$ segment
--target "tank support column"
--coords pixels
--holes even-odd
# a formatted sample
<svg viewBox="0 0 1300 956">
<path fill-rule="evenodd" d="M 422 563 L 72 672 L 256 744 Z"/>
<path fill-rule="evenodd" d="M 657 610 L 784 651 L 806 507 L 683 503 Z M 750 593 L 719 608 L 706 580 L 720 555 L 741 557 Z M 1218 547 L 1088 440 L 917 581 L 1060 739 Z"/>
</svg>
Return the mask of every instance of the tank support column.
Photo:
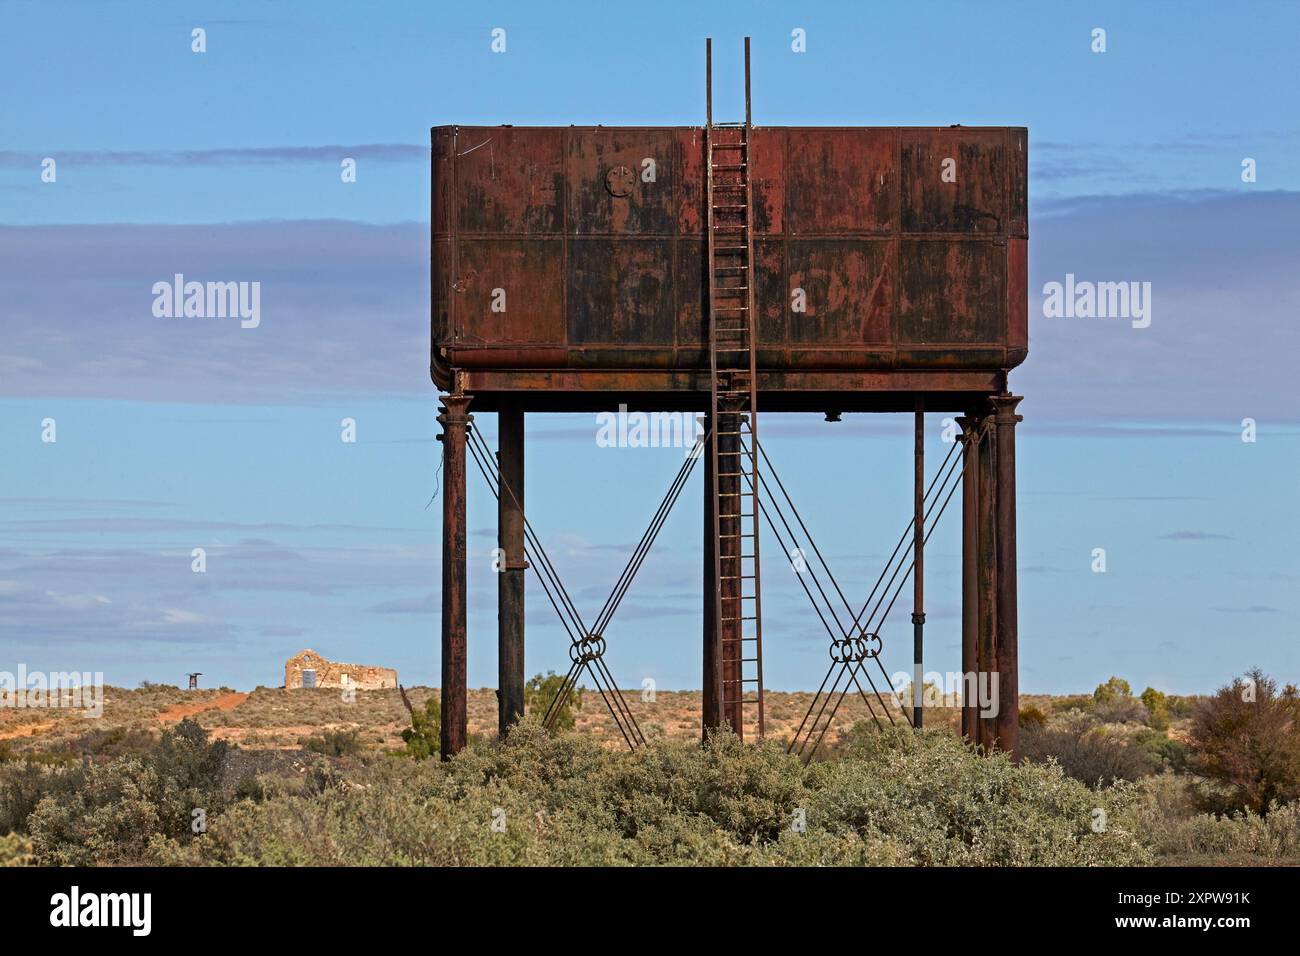
<svg viewBox="0 0 1300 956">
<path fill-rule="evenodd" d="M 997 545 L 996 654 L 999 679 L 998 714 L 996 719 L 997 745 L 1019 760 L 1017 566 L 1015 425 L 1024 419 L 1015 412 L 1022 397 L 1005 393 L 993 399 L 996 440 L 996 533 Z"/>
<path fill-rule="evenodd" d="M 981 438 L 976 444 L 975 477 L 976 545 L 975 575 L 976 583 L 976 662 L 975 673 L 977 684 L 976 742 L 990 750 L 995 745 L 997 734 L 995 703 L 1001 699 L 997 664 L 996 619 L 997 577 L 995 470 L 996 445 L 993 432 L 985 423 L 987 412 L 975 418 L 976 435 Z"/>
<path fill-rule="evenodd" d="M 443 497 L 441 660 L 441 755 L 444 761 L 462 750 L 466 741 L 467 664 L 466 649 L 467 623 L 466 440 L 473 417 L 466 413 L 472 397 L 459 394 L 443 396 L 438 421 L 443 429 L 438 439 L 443 445 L 442 493 Z"/>
<path fill-rule="evenodd" d="M 709 730 L 723 726 L 722 662 L 720 632 L 716 618 L 718 581 L 715 555 L 714 498 L 714 471 L 712 443 L 716 440 L 711 412 L 705 412 L 703 422 L 707 438 L 702 451 L 704 465 L 703 568 L 703 670 L 702 733 L 706 736 Z"/>
<path fill-rule="evenodd" d="M 978 721 L 979 668 L 978 639 L 979 628 L 978 551 L 978 492 L 980 443 L 976 440 L 981 422 L 979 416 L 969 415 L 956 418 L 962 432 L 960 439 L 963 443 L 962 534 L 962 695 L 961 734 L 972 742 L 979 742 Z"/>
<path fill-rule="evenodd" d="M 924 399 L 918 395 L 916 400 L 914 454 L 913 576 L 914 588 L 914 608 L 912 616 L 914 644 L 913 701 L 913 726 L 920 729 L 923 725 L 924 670 L 923 666 L 924 596 L 925 483 L 924 476 Z"/>
<path fill-rule="evenodd" d="M 521 404 L 515 399 L 503 399 L 498 414 L 499 449 L 498 462 L 500 476 L 498 526 L 498 682 L 499 732 L 503 737 L 510 726 L 523 717 L 525 677 L 524 644 L 525 620 L 524 601 L 526 560 L 524 546 L 524 412 Z"/>
</svg>

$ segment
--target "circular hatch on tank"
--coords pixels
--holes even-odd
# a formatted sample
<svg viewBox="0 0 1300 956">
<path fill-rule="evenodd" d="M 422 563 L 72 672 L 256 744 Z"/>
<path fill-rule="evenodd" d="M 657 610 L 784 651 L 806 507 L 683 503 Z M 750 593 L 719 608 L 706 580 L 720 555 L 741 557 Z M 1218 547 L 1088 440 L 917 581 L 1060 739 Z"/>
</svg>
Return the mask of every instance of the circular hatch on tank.
<svg viewBox="0 0 1300 956">
<path fill-rule="evenodd" d="M 611 195 L 617 198 L 623 198 L 629 196 L 632 192 L 635 180 L 632 172 L 625 164 L 610 168 L 605 178 L 606 188 Z"/>
</svg>

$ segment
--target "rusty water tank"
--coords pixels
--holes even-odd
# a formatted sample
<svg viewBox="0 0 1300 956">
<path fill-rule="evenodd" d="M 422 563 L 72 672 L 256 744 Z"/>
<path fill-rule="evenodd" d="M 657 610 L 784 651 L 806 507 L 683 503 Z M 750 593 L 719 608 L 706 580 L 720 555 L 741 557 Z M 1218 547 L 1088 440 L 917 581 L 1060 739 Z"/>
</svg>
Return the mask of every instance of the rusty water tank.
<svg viewBox="0 0 1300 956">
<path fill-rule="evenodd" d="M 708 393 L 705 136 L 701 127 L 440 127 L 432 129 L 432 375 L 443 389 L 461 371 L 478 396 L 515 388 L 564 394 L 594 392 Z M 811 394 L 810 407 L 820 406 L 829 392 L 995 392 L 1027 350 L 1027 131 L 1023 128 L 755 127 L 750 141 L 758 366 L 763 391 Z"/>
</svg>

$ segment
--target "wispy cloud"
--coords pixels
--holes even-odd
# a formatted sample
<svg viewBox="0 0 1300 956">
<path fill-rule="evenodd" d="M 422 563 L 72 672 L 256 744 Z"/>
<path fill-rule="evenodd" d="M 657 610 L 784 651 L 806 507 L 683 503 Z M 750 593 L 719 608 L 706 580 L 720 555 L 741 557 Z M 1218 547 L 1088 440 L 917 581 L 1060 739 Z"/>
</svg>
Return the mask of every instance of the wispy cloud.
<svg viewBox="0 0 1300 956">
<path fill-rule="evenodd" d="M 7 336 L 0 344 L 0 394 L 249 403 L 310 402 L 345 393 L 429 398 L 429 237 L 427 224 L 374 225 L 330 220 L 180 225 L 0 227 L 0 280 L 6 291 Z M 1030 359 L 1012 373 L 1012 387 L 1025 394 L 1026 430 L 1057 420 L 1091 418 L 1107 424 L 1058 426 L 1061 433 L 1187 438 L 1190 432 L 1160 422 L 1212 422 L 1200 434 L 1229 436 L 1245 415 L 1258 419 L 1261 435 L 1300 418 L 1300 392 L 1293 388 L 1294 312 L 1300 286 L 1294 263 L 1300 193 L 1243 190 L 1041 201 L 1035 204 L 1030 285 Z M 198 280 L 253 280 L 262 282 L 262 323 L 256 330 L 212 319 L 159 319 L 152 316 L 152 285 L 179 272 Z M 1124 321 L 1044 318 L 1041 286 L 1068 273 L 1092 280 L 1152 282 L 1152 326 L 1137 330 Z M 835 425 L 784 422 L 774 427 L 811 434 L 891 434 L 895 423 L 860 415 Z M 581 435 L 587 424 L 557 428 L 555 439 Z"/>
<path fill-rule="evenodd" d="M 220 148 L 195 150 L 152 150 L 104 151 L 47 149 L 41 152 L 0 150 L 0 168 L 25 169 L 38 168 L 44 157 L 54 157 L 63 168 L 82 166 L 99 167 L 221 167 L 338 164 L 344 157 L 382 163 L 429 162 L 430 147 L 426 145 L 388 143 L 373 144 Z"/>
</svg>

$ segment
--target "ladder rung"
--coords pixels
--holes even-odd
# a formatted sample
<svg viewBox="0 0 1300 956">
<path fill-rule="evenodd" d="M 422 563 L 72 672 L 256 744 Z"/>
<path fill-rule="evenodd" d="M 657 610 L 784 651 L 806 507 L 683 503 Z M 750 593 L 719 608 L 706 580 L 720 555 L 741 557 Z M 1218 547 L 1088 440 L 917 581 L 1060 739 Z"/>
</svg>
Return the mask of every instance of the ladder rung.
<svg viewBox="0 0 1300 956">
<path fill-rule="evenodd" d="M 730 164 L 713 164 L 712 168 L 715 170 L 727 170 L 736 171 L 744 169 L 747 167 L 747 163 L 741 162 L 742 163 Z"/>
</svg>

